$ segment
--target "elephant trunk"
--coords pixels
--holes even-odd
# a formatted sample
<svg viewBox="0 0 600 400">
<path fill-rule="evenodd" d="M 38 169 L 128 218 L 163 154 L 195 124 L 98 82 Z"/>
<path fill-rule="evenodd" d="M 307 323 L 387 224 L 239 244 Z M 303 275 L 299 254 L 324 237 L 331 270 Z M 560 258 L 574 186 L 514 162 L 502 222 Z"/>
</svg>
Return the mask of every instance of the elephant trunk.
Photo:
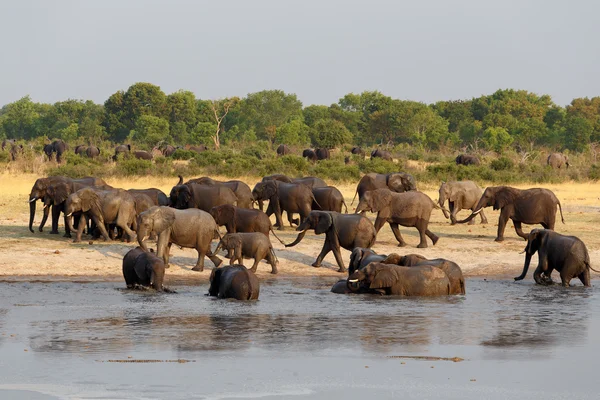
<svg viewBox="0 0 600 400">
<path fill-rule="evenodd" d="M 39 231 L 42 232 L 49 215 L 50 210 L 50 206 L 51 207 L 49 203 L 44 202 L 43 215 L 43 217 L 39 227 Z"/>
<path fill-rule="evenodd" d="M 524 267 L 522 272 L 520 276 L 514 278 L 515 281 L 518 281 L 524 279 L 528 271 L 528 270 L 532 256 L 533 255 L 529 252 L 526 252 L 526 255 Z"/>
<path fill-rule="evenodd" d="M 149 252 L 149 250 L 144 241 L 148 237 L 147 232 L 145 232 L 145 230 L 139 228 L 139 225 L 136 233 L 137 235 L 137 240 L 139 245 L 142 249 L 143 251 L 148 252 Z"/>
<path fill-rule="evenodd" d="M 440 192 L 438 203 L 440 207 L 441 208 L 445 218 L 448 219 L 451 217 L 444 207 L 445 202 L 446 200 L 442 194 Z"/>
<path fill-rule="evenodd" d="M 479 208 L 478 210 L 474 211 L 465 219 L 457 221 L 455 222 L 461 224 L 470 222 L 473 218 L 483 210 L 483 208 Z"/>
<path fill-rule="evenodd" d="M 164 271 L 163 269 L 162 274 L 160 273 L 156 273 L 153 269 L 151 276 L 151 284 L 153 288 L 157 291 L 161 292 L 164 289 L 163 285 L 164 281 L 163 282 L 164 275 Z"/>
<path fill-rule="evenodd" d="M 298 244 L 304 237 L 308 229 L 309 228 L 306 228 L 298 234 L 297 238 L 292 243 L 288 244 L 285 245 L 286 249 L 288 247 L 292 247 Z"/>
<path fill-rule="evenodd" d="M 363 200 L 361 200 L 357 206 L 355 212 L 355 214 L 358 214 L 364 211 L 367 211 L 368 207 L 365 201 Z"/>
<path fill-rule="evenodd" d="M 29 200 L 30 211 L 29 228 L 30 232 L 34 232 L 33 228 L 32 228 L 36 210 L 36 200 L 38 200 L 34 197 Z"/>
<path fill-rule="evenodd" d="M 72 214 L 72 213 L 67 216 L 67 222 L 69 229 L 73 232 L 77 231 L 76 230 L 73 225 L 74 218 Z M 85 222 L 84 216 L 82 215 L 79 222 L 80 224 Z"/>
</svg>

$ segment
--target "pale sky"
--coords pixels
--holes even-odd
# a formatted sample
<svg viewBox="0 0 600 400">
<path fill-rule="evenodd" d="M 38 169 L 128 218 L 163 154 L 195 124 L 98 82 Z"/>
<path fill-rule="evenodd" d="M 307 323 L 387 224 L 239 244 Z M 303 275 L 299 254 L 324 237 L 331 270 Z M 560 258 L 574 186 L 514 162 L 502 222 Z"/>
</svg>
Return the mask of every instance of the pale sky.
<svg viewBox="0 0 600 400">
<path fill-rule="evenodd" d="M 101 104 L 116 90 L 125 90 L 134 82 L 152 82 L 168 93 L 181 89 L 191 90 L 199 98 L 218 98 L 277 88 L 297 95 L 304 105 L 334 103 L 346 93 L 378 90 L 389 96 L 432 103 L 439 100 L 466 99 L 492 93 L 499 88 L 525 89 L 540 94 L 549 94 L 559 105 L 567 105 L 573 97 L 600 96 L 600 2 L 576 0 L 412 0 L 408 1 L 352 0 L 293 1 L 279 0 L 222 0 L 202 1 L 96 0 L 67 1 L 0 0 L 0 106 L 29 94 L 35 102 L 52 102 L 69 99 L 90 99 Z"/>
</svg>

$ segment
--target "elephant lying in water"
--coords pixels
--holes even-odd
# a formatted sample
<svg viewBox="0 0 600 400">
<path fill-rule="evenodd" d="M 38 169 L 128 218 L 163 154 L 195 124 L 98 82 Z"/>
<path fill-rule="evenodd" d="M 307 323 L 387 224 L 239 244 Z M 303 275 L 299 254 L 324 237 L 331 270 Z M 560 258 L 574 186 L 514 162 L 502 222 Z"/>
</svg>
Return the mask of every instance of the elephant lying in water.
<svg viewBox="0 0 600 400">
<path fill-rule="evenodd" d="M 233 298 L 239 300 L 258 300 L 260 288 L 259 280 L 253 272 L 247 269 L 242 265 L 231 265 L 215 269 L 211 272 L 210 281 L 210 286 L 207 295 L 221 298 Z"/>
</svg>

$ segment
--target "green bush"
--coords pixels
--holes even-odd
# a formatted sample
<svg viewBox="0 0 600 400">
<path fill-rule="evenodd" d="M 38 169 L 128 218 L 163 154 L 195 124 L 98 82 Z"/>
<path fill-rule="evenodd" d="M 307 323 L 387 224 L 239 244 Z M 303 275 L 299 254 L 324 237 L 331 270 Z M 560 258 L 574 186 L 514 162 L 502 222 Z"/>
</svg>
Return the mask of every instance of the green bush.
<svg viewBox="0 0 600 400">
<path fill-rule="evenodd" d="M 115 169 L 115 173 L 119 175 L 132 176 L 139 176 L 148 175 L 152 173 L 154 168 L 151 160 L 147 160 L 139 159 L 132 158 L 132 159 L 123 160 L 118 162 Z"/>
<path fill-rule="evenodd" d="M 514 162 L 509 158 L 505 156 L 503 156 L 498 158 L 491 161 L 490 166 L 493 170 L 498 171 L 511 170 L 514 166 Z"/>
<path fill-rule="evenodd" d="M 401 171 L 403 166 L 401 162 L 396 163 L 379 158 L 375 158 L 371 159 L 365 159 L 359 161 L 359 170 L 364 173 L 379 173 L 383 174 Z"/>
<path fill-rule="evenodd" d="M 600 180 L 600 166 L 597 164 L 592 164 L 588 173 L 588 178 L 595 181 Z"/>
<path fill-rule="evenodd" d="M 189 160 L 194 158 L 194 156 L 199 153 L 197 153 L 191 150 L 179 149 L 177 149 L 170 157 L 176 160 Z"/>
<path fill-rule="evenodd" d="M 50 169 L 46 172 L 48 176 L 66 176 L 72 178 L 82 178 L 87 176 L 104 177 L 108 174 L 105 167 L 99 166 L 95 166 L 88 164 L 64 164 Z"/>
<path fill-rule="evenodd" d="M 2 163 L 6 163 L 10 161 L 11 160 L 10 153 L 7 151 L 0 151 L 0 162 Z"/>
</svg>

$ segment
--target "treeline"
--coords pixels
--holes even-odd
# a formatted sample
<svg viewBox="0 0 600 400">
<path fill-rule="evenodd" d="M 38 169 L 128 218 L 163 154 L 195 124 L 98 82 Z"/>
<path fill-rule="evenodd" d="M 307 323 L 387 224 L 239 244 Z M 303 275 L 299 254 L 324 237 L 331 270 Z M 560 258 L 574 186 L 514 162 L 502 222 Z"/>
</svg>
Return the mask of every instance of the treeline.
<svg viewBox="0 0 600 400">
<path fill-rule="evenodd" d="M 485 150 L 501 153 L 509 148 L 521 152 L 531 151 L 537 146 L 555 150 L 582 151 L 600 141 L 600 97 L 575 99 L 566 107 L 557 106 L 548 95 L 539 95 L 521 90 L 499 90 L 492 94 L 468 100 L 442 101 L 429 105 L 413 101 L 394 99 L 376 91 L 345 95 L 336 104 L 304 106 L 296 95 L 277 90 L 268 90 L 249 94 L 243 98 L 234 97 L 218 100 L 198 100 L 192 92 L 182 90 L 167 95 L 158 86 L 148 83 L 136 83 L 127 90 L 114 93 L 101 105 L 88 100 L 68 100 L 51 104 L 33 102 L 28 96 L 2 107 L 0 111 L 0 139 L 61 139 L 69 143 L 95 144 L 107 140 L 117 143 L 133 142 L 142 147 L 150 148 L 162 142 L 175 145 L 204 144 L 219 150 L 221 144 L 231 145 L 255 143 L 262 140 L 269 143 L 332 148 L 350 144 L 368 146 L 405 144 L 424 150 L 453 150 L 467 147 L 470 151 Z"/>
</svg>

